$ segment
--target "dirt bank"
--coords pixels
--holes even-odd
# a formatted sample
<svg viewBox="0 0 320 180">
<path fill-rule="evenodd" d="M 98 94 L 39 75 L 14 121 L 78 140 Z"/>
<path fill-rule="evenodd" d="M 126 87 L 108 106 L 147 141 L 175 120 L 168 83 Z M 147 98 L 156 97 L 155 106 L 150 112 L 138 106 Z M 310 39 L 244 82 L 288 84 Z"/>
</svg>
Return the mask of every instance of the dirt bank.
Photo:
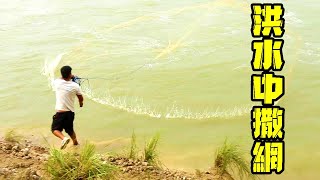
<svg viewBox="0 0 320 180">
<path fill-rule="evenodd" d="M 44 147 L 33 144 L 31 141 L 25 140 L 19 143 L 7 142 L 0 138 L 0 179 L 28 179 L 32 180 L 45 179 L 50 179 L 50 175 L 46 173 L 45 164 L 49 157 L 49 148 Z M 133 179 L 138 180 L 147 179 L 164 180 L 162 179 L 173 180 L 209 179 L 229 179 L 225 177 L 222 178 L 212 171 L 201 172 L 196 170 L 195 173 L 191 173 L 152 166 L 146 162 L 144 162 L 137 160 L 133 160 L 123 157 L 107 156 L 99 155 L 101 160 L 106 163 L 110 163 L 120 169 L 116 175 L 116 179 L 122 180 Z"/>
</svg>

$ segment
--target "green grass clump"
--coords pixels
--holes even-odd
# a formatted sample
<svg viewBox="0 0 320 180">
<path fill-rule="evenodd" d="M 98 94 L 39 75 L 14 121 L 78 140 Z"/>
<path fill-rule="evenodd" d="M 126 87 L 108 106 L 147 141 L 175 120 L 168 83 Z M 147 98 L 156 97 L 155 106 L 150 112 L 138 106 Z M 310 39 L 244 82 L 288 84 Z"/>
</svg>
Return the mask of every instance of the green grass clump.
<svg viewBox="0 0 320 180">
<path fill-rule="evenodd" d="M 146 145 L 144 149 L 144 161 L 149 163 L 150 165 L 159 166 L 160 164 L 159 157 L 157 149 L 158 143 L 161 135 L 157 134 L 153 137 L 152 137 Z"/>
<path fill-rule="evenodd" d="M 52 179 L 71 179 L 75 180 L 86 179 L 115 179 L 116 168 L 106 162 L 101 161 L 101 160 L 95 153 L 95 146 L 91 144 L 85 144 L 85 145 L 79 154 L 72 153 L 68 152 L 64 152 L 58 149 L 52 148 L 50 154 L 48 161 L 46 164 L 46 168 L 47 172 L 51 175 Z"/>
<path fill-rule="evenodd" d="M 18 143 L 19 142 L 21 141 L 22 137 L 21 135 L 17 134 L 15 130 L 9 130 L 5 133 L 4 137 L 5 141 Z"/>
<path fill-rule="evenodd" d="M 255 176 L 252 175 L 250 169 L 249 162 L 245 160 L 244 156 L 244 152 L 241 150 L 239 146 L 235 144 L 229 143 L 226 140 L 223 145 L 223 146 L 218 149 L 216 153 L 216 158 L 214 164 L 214 166 L 218 171 L 220 175 L 230 175 L 230 172 L 236 173 L 236 171 L 238 173 L 233 175 L 237 175 L 242 179 L 255 179 Z"/>
<path fill-rule="evenodd" d="M 129 156 L 128 154 L 129 159 L 137 159 L 138 154 L 138 150 L 136 140 L 136 136 L 134 130 L 131 137 L 131 143 L 130 147 Z"/>
</svg>

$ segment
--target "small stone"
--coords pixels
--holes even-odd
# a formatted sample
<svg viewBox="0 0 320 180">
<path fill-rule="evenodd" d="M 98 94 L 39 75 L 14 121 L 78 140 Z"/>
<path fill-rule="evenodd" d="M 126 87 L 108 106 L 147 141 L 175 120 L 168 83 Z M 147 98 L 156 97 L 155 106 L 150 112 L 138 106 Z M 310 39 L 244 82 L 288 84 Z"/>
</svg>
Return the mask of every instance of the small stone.
<svg viewBox="0 0 320 180">
<path fill-rule="evenodd" d="M 11 150 L 12 149 L 12 145 L 8 144 L 5 146 L 5 150 Z"/>
<path fill-rule="evenodd" d="M 124 159 L 123 161 L 122 159 L 118 161 L 118 165 L 122 165 L 124 163 Z"/>
<path fill-rule="evenodd" d="M 29 148 L 24 148 L 22 151 L 24 156 L 27 156 L 29 153 Z"/>
<path fill-rule="evenodd" d="M 44 154 L 43 156 L 42 154 L 42 158 L 45 162 L 46 161 L 49 159 L 49 155 L 48 154 Z"/>
<path fill-rule="evenodd" d="M 148 162 L 142 162 L 143 167 L 144 166 L 148 166 Z"/>
<path fill-rule="evenodd" d="M 36 175 L 32 175 L 32 179 L 36 180 L 41 179 Z"/>
<path fill-rule="evenodd" d="M 109 159 L 110 162 L 114 162 L 115 160 L 115 158 L 111 157 Z"/>
<path fill-rule="evenodd" d="M 123 166 L 129 166 L 130 165 L 129 162 L 125 162 L 124 161 Z"/>
<path fill-rule="evenodd" d="M 21 148 L 17 145 L 16 145 L 12 147 L 12 150 L 16 152 L 18 152 L 20 149 Z"/>
<path fill-rule="evenodd" d="M 37 170 L 36 173 L 37 176 L 42 177 L 42 174 L 40 170 Z"/>
<path fill-rule="evenodd" d="M 34 170 L 32 170 L 30 174 L 33 175 L 37 175 L 36 171 Z"/>
<path fill-rule="evenodd" d="M 147 166 L 148 171 L 149 170 L 153 170 L 154 169 L 153 166 Z"/>
</svg>

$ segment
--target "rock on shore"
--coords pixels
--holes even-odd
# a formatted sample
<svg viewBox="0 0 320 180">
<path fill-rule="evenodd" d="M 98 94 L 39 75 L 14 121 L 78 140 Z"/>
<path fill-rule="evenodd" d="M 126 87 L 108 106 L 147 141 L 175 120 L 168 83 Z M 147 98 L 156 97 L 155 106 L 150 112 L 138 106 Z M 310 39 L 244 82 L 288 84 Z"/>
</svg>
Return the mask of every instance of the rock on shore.
<svg viewBox="0 0 320 180">
<path fill-rule="evenodd" d="M 23 143 L 15 143 L 0 141 L 0 179 L 26 179 L 37 180 L 42 178 L 44 171 L 42 164 L 47 160 L 48 156 L 48 149 L 36 145 L 32 145 L 30 141 L 25 140 Z"/>
</svg>

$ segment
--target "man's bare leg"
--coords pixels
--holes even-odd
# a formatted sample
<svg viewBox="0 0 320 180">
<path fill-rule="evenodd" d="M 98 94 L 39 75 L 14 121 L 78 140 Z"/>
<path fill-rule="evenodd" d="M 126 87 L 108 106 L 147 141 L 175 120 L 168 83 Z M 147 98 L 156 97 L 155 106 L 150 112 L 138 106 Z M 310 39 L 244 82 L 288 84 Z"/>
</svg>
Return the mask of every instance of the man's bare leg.
<svg viewBox="0 0 320 180">
<path fill-rule="evenodd" d="M 57 130 L 54 130 L 53 133 L 54 135 L 62 140 L 63 140 L 65 136 L 63 135 L 61 131 Z"/>
<path fill-rule="evenodd" d="M 78 145 L 78 142 L 76 137 L 76 133 L 73 131 L 72 135 L 71 133 L 70 136 L 72 140 L 74 145 Z"/>
</svg>

